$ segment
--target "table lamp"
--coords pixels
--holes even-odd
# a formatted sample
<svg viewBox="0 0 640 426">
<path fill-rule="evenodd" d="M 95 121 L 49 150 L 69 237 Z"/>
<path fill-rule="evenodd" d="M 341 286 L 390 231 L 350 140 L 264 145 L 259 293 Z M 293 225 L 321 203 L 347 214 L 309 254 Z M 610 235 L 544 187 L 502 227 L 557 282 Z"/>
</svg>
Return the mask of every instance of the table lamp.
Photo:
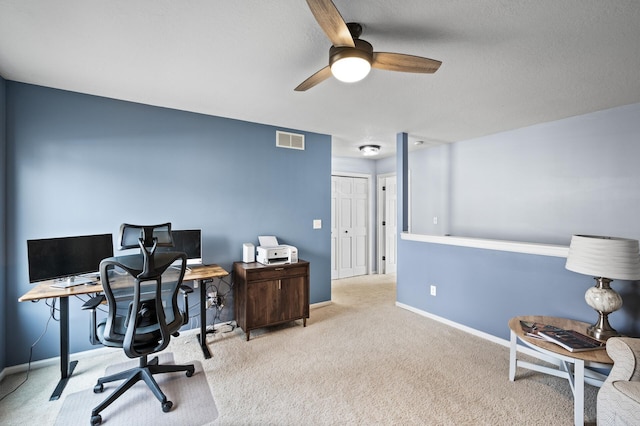
<svg viewBox="0 0 640 426">
<path fill-rule="evenodd" d="M 640 280 L 640 256 L 638 240 L 602 236 L 584 235 L 573 235 L 570 243 L 569 252 L 566 263 L 566 269 L 579 273 L 593 276 L 596 281 L 596 285 L 588 289 L 585 295 L 586 303 L 599 313 L 599 317 L 596 323 L 587 328 L 587 334 L 599 340 L 605 340 L 620 334 L 610 326 L 608 319 L 608 314 L 617 310 L 622 306 L 622 298 L 615 290 L 610 287 L 610 283 L 613 279 L 628 280 Z"/>
</svg>

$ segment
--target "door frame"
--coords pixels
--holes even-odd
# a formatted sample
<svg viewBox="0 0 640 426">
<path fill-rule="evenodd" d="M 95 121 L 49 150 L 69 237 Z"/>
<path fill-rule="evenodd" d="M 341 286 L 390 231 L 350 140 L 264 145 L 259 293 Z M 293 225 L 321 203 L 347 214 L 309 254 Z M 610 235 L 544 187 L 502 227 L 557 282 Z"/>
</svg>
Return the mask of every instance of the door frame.
<svg viewBox="0 0 640 426">
<path fill-rule="evenodd" d="M 377 273 L 381 274 L 385 273 L 383 266 L 384 264 L 382 257 L 385 253 L 384 238 L 383 238 L 385 230 L 382 225 L 382 221 L 384 217 L 385 201 L 383 190 L 383 184 L 385 179 L 391 177 L 397 177 L 397 173 L 395 172 L 386 173 L 377 175 L 376 202 L 376 231 L 377 239 L 376 237 L 377 257 Z"/>
<path fill-rule="evenodd" d="M 368 204 L 367 245 L 367 273 L 371 275 L 375 257 L 373 248 L 374 246 L 375 226 L 374 228 L 375 219 L 374 214 L 375 210 L 374 206 L 375 200 L 375 188 L 371 185 L 372 175 L 370 174 L 347 172 L 332 171 L 331 176 L 343 177 L 362 178 L 367 179 L 368 191 Z M 334 252 L 330 255 L 334 256 Z M 331 225 L 333 229 L 334 224 Z"/>
</svg>

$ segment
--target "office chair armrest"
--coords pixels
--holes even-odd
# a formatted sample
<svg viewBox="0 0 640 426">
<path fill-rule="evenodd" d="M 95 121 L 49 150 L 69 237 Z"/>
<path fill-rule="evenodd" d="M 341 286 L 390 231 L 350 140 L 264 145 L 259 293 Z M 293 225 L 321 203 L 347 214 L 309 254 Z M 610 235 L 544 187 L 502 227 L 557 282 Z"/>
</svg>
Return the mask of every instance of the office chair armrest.
<svg viewBox="0 0 640 426">
<path fill-rule="evenodd" d="M 189 286 L 184 284 L 181 284 L 180 287 L 180 291 L 182 294 L 186 294 L 191 293 L 195 290 Z"/>
<path fill-rule="evenodd" d="M 193 292 L 194 290 L 190 286 L 183 284 L 181 284 L 179 288 L 179 289 L 183 296 L 183 311 L 184 309 L 183 318 L 183 325 L 187 324 L 189 321 L 189 315 L 188 298 L 188 294 Z"/>
<path fill-rule="evenodd" d="M 101 343 L 98 338 L 97 333 L 97 327 L 96 310 L 98 306 L 106 300 L 105 296 L 101 294 L 90 299 L 82 305 L 82 310 L 91 310 L 90 323 L 90 331 L 89 340 L 92 345 L 97 345 Z"/>
<path fill-rule="evenodd" d="M 91 309 L 89 310 L 94 310 L 102 303 L 106 300 L 106 297 L 102 294 L 97 296 L 93 297 L 87 301 L 82 305 L 82 309 L 84 310 Z"/>
</svg>

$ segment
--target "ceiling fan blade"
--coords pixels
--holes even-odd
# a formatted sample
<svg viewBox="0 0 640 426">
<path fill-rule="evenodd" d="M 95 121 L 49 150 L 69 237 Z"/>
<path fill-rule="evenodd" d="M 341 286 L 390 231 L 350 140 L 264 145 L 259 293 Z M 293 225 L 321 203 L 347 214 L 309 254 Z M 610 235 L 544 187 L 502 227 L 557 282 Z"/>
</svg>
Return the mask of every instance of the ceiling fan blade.
<svg viewBox="0 0 640 426">
<path fill-rule="evenodd" d="M 317 21 L 330 40 L 334 47 L 355 47 L 354 41 L 344 20 L 334 4 L 331 0 L 307 0 L 308 5 Z"/>
<path fill-rule="evenodd" d="M 326 66 L 308 78 L 293 90 L 298 91 L 305 91 L 315 86 L 328 78 L 332 75 L 330 66 Z"/>
<path fill-rule="evenodd" d="M 373 58 L 372 67 L 385 70 L 402 72 L 425 73 L 435 73 L 443 62 L 431 59 L 417 56 L 403 54 L 382 52 L 373 52 Z"/>
</svg>

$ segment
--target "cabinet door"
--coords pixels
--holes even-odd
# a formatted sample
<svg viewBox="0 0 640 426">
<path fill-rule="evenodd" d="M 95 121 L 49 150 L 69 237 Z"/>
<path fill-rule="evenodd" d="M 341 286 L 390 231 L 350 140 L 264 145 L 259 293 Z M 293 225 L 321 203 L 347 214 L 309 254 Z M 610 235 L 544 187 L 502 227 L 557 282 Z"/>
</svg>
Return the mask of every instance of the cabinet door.
<svg viewBox="0 0 640 426">
<path fill-rule="evenodd" d="M 251 282 L 247 283 L 247 329 L 258 327 L 269 324 L 277 320 L 280 307 L 280 280 L 269 280 L 265 281 Z"/>
<path fill-rule="evenodd" d="M 297 318 L 302 318 L 305 314 L 306 301 L 307 297 L 306 290 L 306 277 L 301 276 L 281 280 L 280 289 L 280 321 Z"/>
</svg>

